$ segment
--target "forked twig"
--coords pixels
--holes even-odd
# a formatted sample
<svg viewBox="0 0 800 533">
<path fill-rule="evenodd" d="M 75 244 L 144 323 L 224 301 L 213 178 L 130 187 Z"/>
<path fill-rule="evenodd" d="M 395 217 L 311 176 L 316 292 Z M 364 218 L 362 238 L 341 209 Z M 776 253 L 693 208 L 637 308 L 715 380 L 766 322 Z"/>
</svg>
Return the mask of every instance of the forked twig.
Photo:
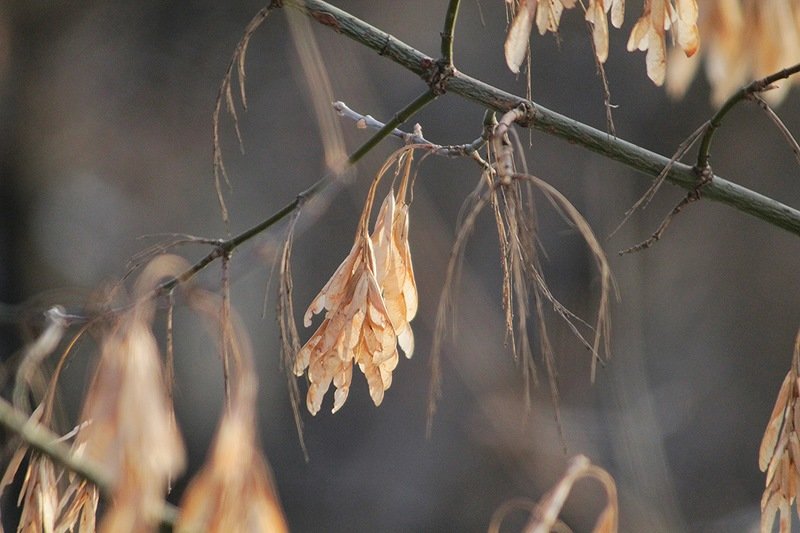
<svg viewBox="0 0 800 533">
<path fill-rule="evenodd" d="M 647 239 L 633 246 L 618 252 L 619 256 L 640 251 L 649 248 L 661 238 L 675 216 L 679 214 L 685 207 L 701 198 L 701 191 L 710 181 L 714 177 L 709 166 L 701 174 L 701 176 L 695 189 L 686 194 L 684 198 L 667 214 L 658 227 Z"/>
<path fill-rule="evenodd" d="M 740 89 L 729 98 L 709 121 L 701 141 L 697 159 L 696 168 L 702 169 L 708 166 L 712 141 L 715 133 L 722 123 L 723 118 L 739 103 L 744 100 L 748 99 L 752 96 L 772 88 L 773 83 L 791 76 L 800 72 L 800 63 L 784 69 L 758 80 L 754 81 Z"/>
</svg>

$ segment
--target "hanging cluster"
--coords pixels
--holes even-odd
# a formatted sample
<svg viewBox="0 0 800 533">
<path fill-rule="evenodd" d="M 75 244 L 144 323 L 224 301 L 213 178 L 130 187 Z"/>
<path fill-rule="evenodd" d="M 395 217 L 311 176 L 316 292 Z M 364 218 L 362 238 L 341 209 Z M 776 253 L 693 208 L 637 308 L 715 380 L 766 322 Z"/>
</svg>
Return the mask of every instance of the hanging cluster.
<svg viewBox="0 0 800 533">
<path fill-rule="evenodd" d="M 405 147 L 391 156 L 373 181 L 361 218 L 353 247 L 348 255 L 310 305 L 304 317 L 305 326 L 310 327 L 313 315 L 326 311 L 325 318 L 317 330 L 297 354 L 294 366 L 294 373 L 299 376 L 307 371 L 308 379 L 307 408 L 312 414 L 316 414 L 331 383 L 335 386 L 333 413 L 341 408 L 348 396 L 352 379 L 353 365 L 357 365 L 366 377 L 370 395 L 376 406 L 381 404 L 385 392 L 391 385 L 393 372 L 399 361 L 398 344 L 408 358 L 413 355 L 414 337 L 409 324 L 417 312 L 417 293 L 408 242 L 408 206 L 406 199 L 414 147 Z M 397 198 L 391 190 L 383 202 L 372 235 L 367 229 L 377 186 L 381 178 L 396 162 L 403 175 Z"/>
<path fill-rule="evenodd" d="M 645 0 L 642 15 L 633 28 L 627 46 L 628 50 L 647 51 L 646 61 L 648 77 L 659 86 L 664 82 L 666 69 L 666 32 L 670 31 L 673 42 L 688 56 L 692 56 L 699 49 L 699 34 L 697 26 L 698 12 L 697 0 Z M 527 53 L 532 26 L 535 19 L 540 34 L 547 32 L 557 32 L 563 10 L 577 5 L 574 0 L 506 0 L 512 7 L 516 6 L 515 14 L 505 43 L 505 55 L 508 66 L 513 72 L 518 73 Z M 593 26 L 593 43 L 598 61 L 603 64 L 608 56 L 608 23 L 607 18 L 609 11 L 612 25 L 618 29 L 624 21 L 624 0 L 590 0 L 586 7 L 585 18 Z"/>
<path fill-rule="evenodd" d="M 741 86 L 755 79 L 759 79 L 800 61 L 800 4 L 793 0 L 705 0 L 700 11 L 698 26 L 704 42 L 702 54 L 706 75 L 712 88 L 712 101 L 719 106 Z M 667 73 L 667 89 L 673 95 L 682 96 L 693 79 L 701 62 L 700 54 L 689 59 L 673 53 L 669 58 L 670 68 Z M 773 103 L 778 103 L 785 95 L 791 84 L 786 81 L 764 93 L 764 97 Z"/>
<path fill-rule="evenodd" d="M 766 487 L 761 500 L 761 532 L 772 532 L 776 513 L 779 514 L 780 532 L 787 533 L 791 531 L 791 506 L 795 505 L 800 483 L 800 436 L 798 432 L 800 425 L 800 351 L 800 333 L 797 334 L 792 365 L 782 385 L 759 450 L 759 465 L 761 470 L 766 473 Z"/>
</svg>

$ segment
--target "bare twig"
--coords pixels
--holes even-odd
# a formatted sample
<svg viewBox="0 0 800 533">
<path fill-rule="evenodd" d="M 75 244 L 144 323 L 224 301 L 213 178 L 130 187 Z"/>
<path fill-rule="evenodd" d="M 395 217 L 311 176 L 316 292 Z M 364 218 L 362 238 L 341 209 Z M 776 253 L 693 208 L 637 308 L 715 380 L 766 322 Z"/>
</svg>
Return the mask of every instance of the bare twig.
<svg viewBox="0 0 800 533">
<path fill-rule="evenodd" d="M 784 123 L 763 98 L 757 94 L 753 94 L 751 97 L 767 115 L 779 130 L 794 154 L 797 161 L 800 163 L 800 145 Z"/>
<path fill-rule="evenodd" d="M 706 167 L 700 174 L 700 178 L 696 187 L 685 196 L 671 211 L 663 220 L 654 233 L 647 239 L 638 244 L 619 252 L 620 255 L 636 252 L 649 248 L 661 238 L 675 216 L 681 212 L 685 207 L 701 198 L 701 191 L 712 180 L 712 175 L 710 167 Z"/>
<path fill-rule="evenodd" d="M 721 125 L 723 118 L 740 102 L 749 98 L 753 95 L 770 89 L 775 82 L 789 77 L 800 72 L 800 63 L 788 68 L 787 68 L 758 80 L 756 80 L 740 89 L 729 98 L 709 121 L 705 132 L 701 141 L 697 159 L 696 167 L 701 169 L 706 167 L 709 163 L 709 159 L 712 140 L 716 131 Z"/>
<path fill-rule="evenodd" d="M 675 153 L 673 154 L 668 163 L 654 180 L 650 186 L 645 192 L 626 212 L 622 220 L 611 233 L 613 237 L 638 209 L 644 209 L 651 201 L 660 188 L 675 163 L 679 161 L 697 141 L 704 131 L 709 122 L 705 122 L 686 139 L 681 143 Z"/>
<path fill-rule="evenodd" d="M 428 140 L 423 136 L 415 132 L 411 134 L 395 127 L 391 135 L 400 139 L 407 144 L 429 145 L 428 153 L 438 156 L 454 158 L 459 157 L 480 157 L 477 151 L 485 145 L 487 136 L 483 134 L 471 142 L 457 145 L 439 145 Z M 335 111 L 341 116 L 355 121 L 358 127 L 380 130 L 386 125 L 370 115 L 363 115 L 353 110 L 343 102 L 337 101 L 333 105 Z M 481 166 L 488 165 L 484 161 Z"/>
</svg>

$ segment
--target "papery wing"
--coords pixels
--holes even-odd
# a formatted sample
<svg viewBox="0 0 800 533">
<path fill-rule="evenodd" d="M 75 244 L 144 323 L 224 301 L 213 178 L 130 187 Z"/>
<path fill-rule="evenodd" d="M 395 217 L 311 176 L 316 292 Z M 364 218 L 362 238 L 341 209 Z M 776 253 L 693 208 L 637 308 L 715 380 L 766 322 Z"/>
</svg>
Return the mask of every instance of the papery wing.
<svg viewBox="0 0 800 533">
<path fill-rule="evenodd" d="M 537 4 L 537 0 L 526 0 L 519 8 L 510 27 L 504 46 L 504 51 L 507 64 L 510 70 L 514 73 L 519 73 L 520 67 L 525 59 L 527 52 Z"/>
<path fill-rule="evenodd" d="M 347 285 L 357 265 L 361 256 L 360 251 L 360 240 L 357 240 L 347 257 L 343 261 L 326 284 L 312 301 L 307 310 L 304 316 L 304 323 L 305 327 L 310 327 L 312 316 L 319 313 L 324 309 L 331 310 L 344 299 Z"/>
</svg>

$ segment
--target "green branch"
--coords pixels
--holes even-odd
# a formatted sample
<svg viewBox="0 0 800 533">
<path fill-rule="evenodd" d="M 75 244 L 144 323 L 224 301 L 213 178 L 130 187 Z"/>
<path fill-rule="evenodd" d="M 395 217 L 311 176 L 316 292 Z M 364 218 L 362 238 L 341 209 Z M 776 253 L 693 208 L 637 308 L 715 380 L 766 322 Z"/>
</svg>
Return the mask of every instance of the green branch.
<svg viewBox="0 0 800 533">
<path fill-rule="evenodd" d="M 503 113 L 521 106 L 530 111 L 521 124 L 579 145 L 625 165 L 653 178 L 658 176 L 669 162 L 668 158 L 574 120 L 520 97 L 501 90 L 457 71 L 441 82 L 444 89 L 483 106 Z M 318 22 L 374 50 L 429 82 L 435 60 L 392 36 L 321 0 L 284 0 L 287 6 L 300 10 Z M 720 202 L 800 236 L 800 211 L 714 175 L 711 182 L 704 186 L 702 196 Z M 676 162 L 666 176 L 667 180 L 687 190 L 694 190 L 699 179 L 692 166 Z"/>
<path fill-rule="evenodd" d="M 327 187 L 335 177 L 336 173 L 328 173 L 298 195 L 290 202 L 271 216 L 237 235 L 225 240 L 219 241 L 209 253 L 181 274 L 162 283 L 155 291 L 156 296 L 169 293 L 180 284 L 188 281 L 217 259 L 233 252 L 237 247 L 253 238 L 271 227 L 296 210 L 317 193 Z M 348 157 L 347 162 L 348 167 L 357 163 L 382 140 L 393 132 L 393 130 L 407 121 L 437 97 L 431 90 L 427 90 L 398 112 L 379 130 Z"/>
<path fill-rule="evenodd" d="M 441 35 L 441 47 L 442 61 L 449 66 L 453 67 L 453 47 L 455 26 L 458 14 L 460 4 L 460 0 L 450 0 L 445 18 L 444 29 Z"/>
</svg>

